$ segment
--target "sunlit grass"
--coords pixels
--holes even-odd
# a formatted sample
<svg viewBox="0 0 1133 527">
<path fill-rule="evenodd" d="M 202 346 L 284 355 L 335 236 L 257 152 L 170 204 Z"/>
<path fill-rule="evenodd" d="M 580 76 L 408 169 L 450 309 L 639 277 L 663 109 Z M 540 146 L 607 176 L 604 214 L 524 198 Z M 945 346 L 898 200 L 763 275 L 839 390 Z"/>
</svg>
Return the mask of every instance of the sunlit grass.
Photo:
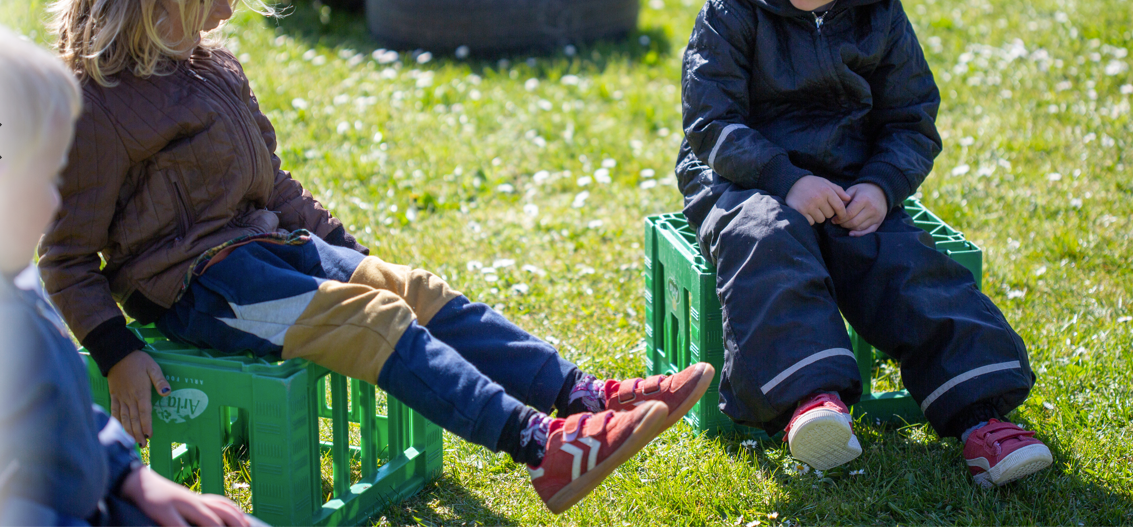
<svg viewBox="0 0 1133 527">
<path fill-rule="evenodd" d="M 984 248 L 984 288 L 1028 343 L 1038 382 L 1028 402 L 1012 416 L 1049 443 L 1057 461 L 1051 470 L 1002 490 L 984 491 L 971 486 L 956 441 L 940 441 L 926 425 L 856 424 L 865 454 L 847 466 L 821 475 L 798 468 L 782 444 L 741 445 L 742 438 L 705 439 L 679 424 L 609 478 L 594 494 L 559 518 L 547 513 L 527 481 L 526 471 L 506 458 L 446 436 L 445 474 L 417 496 L 374 517 L 378 524 L 694 524 L 739 525 L 899 523 L 920 524 L 1117 524 L 1133 522 L 1133 376 L 1130 372 L 1133 231 L 1133 72 L 1133 11 L 1121 0 L 1011 2 L 1007 0 L 907 0 L 906 6 L 942 91 L 939 124 L 946 146 L 919 195 L 928 207 Z M 278 22 L 243 13 L 229 26 L 228 45 L 241 58 L 262 106 L 277 127 L 283 164 L 383 259 L 432 269 L 474 299 L 494 305 L 526 329 L 557 344 L 565 356 L 602 377 L 643 374 L 642 217 L 681 208 L 671 171 L 680 137 L 680 56 L 699 5 L 677 0 L 643 1 L 640 31 L 624 42 L 589 45 L 544 55 L 458 61 L 440 49 L 428 58 L 402 51 L 395 60 L 367 38 L 363 20 L 333 11 L 324 25 L 310 3 L 298 2 L 292 15 Z M 0 20 L 42 40 L 42 0 L 0 2 Z M 247 505 L 245 454 L 227 455 L 229 494 Z M 895 386 L 899 374 L 892 365 L 880 365 L 881 386 Z"/>
</svg>

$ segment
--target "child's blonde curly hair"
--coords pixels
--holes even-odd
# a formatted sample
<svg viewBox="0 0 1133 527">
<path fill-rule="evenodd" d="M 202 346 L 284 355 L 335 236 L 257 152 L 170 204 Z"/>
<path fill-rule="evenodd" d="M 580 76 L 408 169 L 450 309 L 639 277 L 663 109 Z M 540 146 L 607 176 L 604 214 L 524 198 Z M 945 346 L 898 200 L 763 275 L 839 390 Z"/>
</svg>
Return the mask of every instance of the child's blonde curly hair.
<svg viewBox="0 0 1133 527">
<path fill-rule="evenodd" d="M 50 9 L 55 16 L 50 27 L 58 39 L 56 46 L 62 59 L 82 81 L 91 80 L 103 86 L 114 86 L 117 82 L 112 77 L 126 69 L 138 77 L 167 74 L 172 71 L 172 58 L 188 50 L 176 49 L 162 37 L 171 16 L 180 16 L 186 36 L 202 33 L 207 16 L 215 2 L 242 2 L 255 11 L 268 16 L 278 16 L 278 11 L 259 0 L 57 0 Z M 201 47 L 215 47 L 219 43 L 209 40 L 202 40 Z M 166 4 L 175 4 L 177 12 L 171 13 Z"/>
</svg>

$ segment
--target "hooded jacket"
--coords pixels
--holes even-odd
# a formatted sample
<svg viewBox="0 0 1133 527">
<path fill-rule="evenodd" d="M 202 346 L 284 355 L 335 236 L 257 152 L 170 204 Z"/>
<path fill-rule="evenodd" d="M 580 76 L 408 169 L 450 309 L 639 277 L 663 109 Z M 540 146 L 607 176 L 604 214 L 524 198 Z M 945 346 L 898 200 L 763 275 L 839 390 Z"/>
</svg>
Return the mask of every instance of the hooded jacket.
<svg viewBox="0 0 1133 527">
<path fill-rule="evenodd" d="M 62 207 L 41 243 L 39 265 L 47 290 L 72 331 L 96 360 L 104 376 L 115 363 L 144 344 L 128 330 L 118 302 L 130 316 L 144 323 L 153 322 L 180 297 L 187 271 L 199 254 L 241 236 L 306 229 L 331 243 L 364 251 L 344 229 L 287 171 L 282 170 L 273 126 L 261 110 L 239 63 L 229 51 L 197 49 L 189 59 L 177 62 L 173 73 L 140 78 L 125 71 L 117 76 L 118 84 L 108 88 L 87 80 L 82 88 L 84 110 L 78 121 L 69 160 L 61 179 Z"/>
<path fill-rule="evenodd" d="M 941 98 L 919 44 L 899 0 L 839 0 L 823 14 L 799 11 L 786 0 L 708 0 L 697 18 L 684 59 L 682 81 L 683 141 L 675 170 L 687 204 L 722 179 L 747 189 L 758 189 L 783 198 L 798 179 L 813 173 L 846 187 L 863 182 L 875 183 L 883 190 L 891 208 L 913 194 L 930 171 L 942 145 L 934 122 Z"/>
</svg>

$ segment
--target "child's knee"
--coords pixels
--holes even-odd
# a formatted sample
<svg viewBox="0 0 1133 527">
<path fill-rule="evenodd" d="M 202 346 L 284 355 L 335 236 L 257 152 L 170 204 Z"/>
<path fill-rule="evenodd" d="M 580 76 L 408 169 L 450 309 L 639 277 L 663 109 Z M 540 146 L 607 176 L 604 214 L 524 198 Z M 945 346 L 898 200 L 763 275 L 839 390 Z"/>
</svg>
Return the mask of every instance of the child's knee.
<svg viewBox="0 0 1133 527">
<path fill-rule="evenodd" d="M 439 310 L 450 301 L 461 296 L 460 292 L 453 289 L 441 277 L 422 269 L 413 269 L 408 266 L 388 263 L 376 257 L 366 257 L 351 277 L 350 282 L 369 286 L 378 289 L 390 291 L 402 298 L 414 312 L 420 324 L 426 325 Z"/>
</svg>

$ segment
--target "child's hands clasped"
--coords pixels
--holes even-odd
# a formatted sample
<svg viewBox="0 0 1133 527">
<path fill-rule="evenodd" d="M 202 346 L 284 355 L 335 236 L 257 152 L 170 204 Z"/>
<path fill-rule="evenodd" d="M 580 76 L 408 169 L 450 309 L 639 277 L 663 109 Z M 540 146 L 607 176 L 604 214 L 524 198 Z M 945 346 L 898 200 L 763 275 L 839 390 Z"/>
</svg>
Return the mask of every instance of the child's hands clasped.
<svg viewBox="0 0 1133 527">
<path fill-rule="evenodd" d="M 793 185 L 786 196 L 785 200 L 788 206 L 805 216 L 810 224 L 821 223 L 831 218 L 844 221 L 847 219 L 846 203 L 851 202 L 851 195 L 834 183 L 824 178 L 812 175 L 808 175 L 801 178 Z"/>
<path fill-rule="evenodd" d="M 150 391 L 151 384 L 163 397 L 170 393 L 170 386 L 163 375 L 160 367 L 146 352 L 138 350 L 128 355 L 112 367 L 108 372 L 107 379 L 111 400 L 111 413 L 134 438 L 143 447 L 152 433 L 152 405 Z"/>
<path fill-rule="evenodd" d="M 249 527 L 250 522 L 244 514 L 233 502 L 222 496 L 207 494 L 200 495 L 187 488 L 168 480 L 154 472 L 147 467 L 143 467 L 128 475 L 122 485 L 121 494 L 132 502 L 147 516 L 160 526 L 214 526 Z"/>
<path fill-rule="evenodd" d="M 851 198 L 845 207 L 846 219 L 837 218 L 832 222 L 851 231 L 848 235 L 856 237 L 861 236 L 874 232 L 887 215 L 888 207 L 887 199 L 882 189 L 874 183 L 860 183 L 849 188 L 846 192 Z"/>
</svg>

